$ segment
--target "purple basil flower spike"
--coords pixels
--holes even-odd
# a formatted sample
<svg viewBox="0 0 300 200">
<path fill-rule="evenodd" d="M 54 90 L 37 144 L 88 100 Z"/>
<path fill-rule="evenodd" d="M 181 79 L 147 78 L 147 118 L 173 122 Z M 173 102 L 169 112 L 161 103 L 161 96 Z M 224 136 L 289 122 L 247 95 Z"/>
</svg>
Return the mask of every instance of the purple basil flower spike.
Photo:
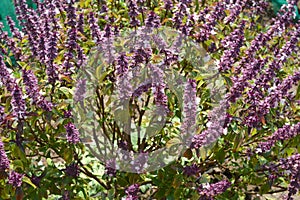
<svg viewBox="0 0 300 200">
<path fill-rule="evenodd" d="M 74 163 L 73 163 L 69 165 L 68 165 L 65 170 L 65 172 L 68 176 L 73 177 L 75 178 L 79 176 L 80 172 L 80 170 L 78 164 Z"/>
<path fill-rule="evenodd" d="M 5 116 L 4 107 L 3 108 L 0 104 L 0 126 L 4 120 Z"/>
<path fill-rule="evenodd" d="M 6 87 L 8 91 L 12 93 L 14 89 L 14 85 L 16 84 L 15 79 L 12 77 L 5 64 L 2 56 L 0 54 L 0 80 L 5 87 Z"/>
<path fill-rule="evenodd" d="M 23 70 L 23 81 L 25 85 L 27 95 L 31 98 L 33 104 L 34 104 L 47 111 L 51 111 L 53 106 L 52 103 L 49 102 L 44 99 L 45 98 L 41 96 L 40 89 L 39 89 L 37 77 L 35 76 L 32 70 Z"/>
<path fill-rule="evenodd" d="M 117 62 L 116 66 L 117 70 L 117 75 L 121 76 L 126 72 L 128 71 L 128 59 L 125 53 L 119 53 L 121 54 L 117 57 L 116 62 Z"/>
<path fill-rule="evenodd" d="M 79 142 L 80 140 L 79 136 L 80 136 L 79 132 L 73 123 L 70 122 L 64 126 L 66 130 L 67 135 L 66 136 L 68 142 L 75 144 Z"/>
<path fill-rule="evenodd" d="M 263 142 L 259 143 L 255 151 L 257 152 L 255 153 L 264 153 L 270 151 L 277 141 L 281 141 L 290 139 L 300 134 L 300 122 L 292 126 L 288 125 L 286 125 L 274 132 L 272 136 L 267 137 L 265 142 Z"/>
<path fill-rule="evenodd" d="M 267 165 L 264 165 L 262 169 L 267 170 L 271 173 L 273 174 L 273 173 L 277 174 L 281 176 L 285 175 L 289 175 L 290 183 L 288 187 L 288 193 L 286 199 L 293 200 L 292 196 L 296 194 L 299 190 L 300 191 L 300 175 L 299 171 L 300 161 L 300 154 L 298 153 L 297 153 L 287 158 L 281 158 L 278 163 L 279 164 L 271 163 Z M 279 172 L 282 171 L 284 172 Z"/>
<path fill-rule="evenodd" d="M 115 159 L 111 159 L 107 161 L 106 160 L 105 169 L 105 173 L 109 176 L 113 177 L 116 176 L 116 171 L 117 173 L 116 169 L 117 165 L 116 167 L 116 163 Z"/>
<path fill-rule="evenodd" d="M 0 171 L 6 171 L 4 170 L 9 169 L 10 165 L 10 162 L 6 154 L 4 149 L 4 145 L 2 141 L 0 139 Z"/>
<path fill-rule="evenodd" d="M 98 19 L 97 21 L 93 12 L 90 12 L 88 16 L 88 21 L 90 28 L 92 37 L 95 41 L 96 43 L 100 45 L 101 43 L 101 39 L 100 28 L 98 24 Z"/>
<path fill-rule="evenodd" d="M 21 35 L 19 31 L 16 27 L 14 22 L 11 18 L 10 16 L 5 17 L 7 18 L 7 20 L 10 30 L 12 33 L 12 35 L 20 40 L 22 39 Z"/>
<path fill-rule="evenodd" d="M 20 87 L 16 84 L 13 91 L 12 95 L 12 99 L 13 115 L 19 119 L 23 119 L 25 117 L 26 111 L 26 107 L 25 100 L 24 100 L 22 91 Z"/>
<path fill-rule="evenodd" d="M 86 93 L 86 79 L 82 80 L 81 78 L 80 81 L 79 79 L 76 85 L 74 97 L 75 102 L 82 102 L 84 100 Z"/>
<path fill-rule="evenodd" d="M 126 200 L 138 200 L 139 184 L 134 184 L 130 186 L 125 190 L 126 196 L 127 194 Z"/>
<path fill-rule="evenodd" d="M 164 7 L 166 11 L 171 10 L 173 8 L 173 4 L 172 0 L 164 0 Z"/>
<path fill-rule="evenodd" d="M 196 165 L 198 164 L 193 163 L 195 164 L 193 164 L 189 166 L 185 166 L 183 170 L 183 174 L 184 174 L 188 176 L 193 176 L 198 174 L 200 170 L 198 166 Z"/>
<path fill-rule="evenodd" d="M 167 102 L 168 100 L 166 95 L 165 92 L 166 85 L 164 81 L 164 77 L 162 69 L 156 66 L 151 65 L 152 73 L 152 78 L 153 80 L 152 87 L 155 99 L 155 103 L 158 107 L 160 113 L 168 113 L 169 111 L 168 105 Z"/>
<path fill-rule="evenodd" d="M 227 180 L 223 180 L 213 184 L 202 184 L 198 189 L 198 193 L 201 195 L 200 200 L 213 200 L 216 195 L 221 194 L 227 190 L 231 185 L 231 183 Z"/>
<path fill-rule="evenodd" d="M 70 118 L 74 115 L 72 115 L 72 111 L 70 110 L 64 110 L 64 118 Z"/>
<path fill-rule="evenodd" d="M 78 31 L 82 33 L 83 35 L 84 33 L 84 14 L 82 13 L 80 13 L 78 19 L 77 27 Z"/>
<path fill-rule="evenodd" d="M 146 21 L 145 19 L 145 23 L 146 27 L 151 28 L 158 28 L 160 25 L 160 17 L 153 11 L 151 11 L 148 15 Z"/>
<path fill-rule="evenodd" d="M 186 84 L 184 94 L 184 101 L 183 110 L 184 116 L 183 123 L 181 127 L 182 134 L 186 135 L 190 135 L 194 134 L 195 130 L 196 120 L 197 111 L 196 92 L 196 81 L 190 79 Z"/>
<path fill-rule="evenodd" d="M 240 52 L 240 48 L 243 46 L 244 42 L 244 33 L 245 21 L 242 21 L 238 28 L 236 29 L 228 36 L 222 41 L 223 47 L 224 45 L 225 50 L 219 62 L 219 70 L 222 72 L 226 71 L 231 69 L 232 66 L 235 62 L 235 60 L 238 56 Z"/>
<path fill-rule="evenodd" d="M 22 184 L 22 179 L 24 175 L 25 174 L 20 174 L 14 171 L 13 171 L 9 174 L 8 183 L 15 187 L 20 187 Z"/>
<path fill-rule="evenodd" d="M 128 4 L 127 4 L 129 12 L 128 13 L 129 17 L 130 15 L 130 25 L 134 27 L 138 26 L 140 23 L 140 22 L 137 18 L 138 15 L 140 14 L 139 11 L 137 4 L 135 0 L 128 0 Z"/>
</svg>

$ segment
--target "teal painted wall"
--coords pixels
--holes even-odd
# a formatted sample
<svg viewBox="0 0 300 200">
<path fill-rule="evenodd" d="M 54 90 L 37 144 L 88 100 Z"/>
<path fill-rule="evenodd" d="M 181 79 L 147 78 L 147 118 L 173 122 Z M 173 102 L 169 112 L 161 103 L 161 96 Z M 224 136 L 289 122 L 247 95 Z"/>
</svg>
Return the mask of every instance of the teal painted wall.
<svg viewBox="0 0 300 200">
<path fill-rule="evenodd" d="M 14 7 L 13 0 L 0 0 L 0 20 L 4 25 L 4 30 L 9 32 L 9 34 L 11 34 L 9 30 L 9 28 L 7 24 L 6 17 L 6 16 L 10 16 L 14 20 L 17 25 L 18 28 L 20 28 L 19 23 L 17 21 L 16 15 Z M 28 6 L 32 8 L 36 8 L 36 6 L 33 2 L 32 0 L 27 0 L 27 2 Z"/>
<path fill-rule="evenodd" d="M 276 14 L 280 9 L 282 5 L 287 4 L 287 1 L 285 0 L 271 0 L 272 5 L 274 13 Z M 296 10 L 296 20 L 299 20 L 300 18 L 299 12 L 297 6 L 295 6 Z"/>
</svg>

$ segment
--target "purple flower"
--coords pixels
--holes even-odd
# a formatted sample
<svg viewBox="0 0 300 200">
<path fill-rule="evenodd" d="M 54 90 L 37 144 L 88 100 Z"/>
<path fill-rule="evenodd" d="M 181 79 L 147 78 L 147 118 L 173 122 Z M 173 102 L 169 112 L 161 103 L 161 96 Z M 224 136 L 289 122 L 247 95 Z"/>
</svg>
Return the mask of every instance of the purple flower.
<svg viewBox="0 0 300 200">
<path fill-rule="evenodd" d="M 31 98 L 33 103 L 35 104 L 39 101 L 40 97 L 40 93 L 38 85 L 38 81 L 36 77 L 32 71 L 33 70 L 25 70 L 24 68 L 23 73 L 23 81 L 26 87 L 25 86 L 27 94 L 30 98 Z"/>
<path fill-rule="evenodd" d="M 266 165 L 263 166 L 263 169 L 267 170 L 271 173 L 273 174 L 274 173 L 280 175 L 281 177 L 287 174 L 290 180 L 290 183 L 288 189 L 288 195 L 287 199 L 293 199 L 292 196 L 296 194 L 300 189 L 300 154 L 295 154 L 287 158 L 281 158 L 278 163 L 278 164 L 273 163 Z M 281 171 L 281 174 L 279 170 L 283 170 L 283 174 Z"/>
<path fill-rule="evenodd" d="M 227 93 L 225 98 L 226 98 L 228 102 L 235 102 L 242 94 L 245 89 L 246 88 L 250 85 L 248 82 L 248 80 L 250 80 L 254 78 L 261 70 L 265 65 L 267 61 L 267 58 L 263 58 L 265 59 L 254 59 L 250 61 L 252 62 L 247 63 L 245 67 L 242 70 L 242 75 L 240 76 L 234 76 L 232 82 L 233 82 L 233 86 L 230 89 L 229 93 Z"/>
<path fill-rule="evenodd" d="M 152 81 L 153 79 L 152 87 L 154 95 L 155 101 L 155 103 L 158 107 L 161 113 L 168 113 L 169 111 L 167 101 L 168 101 L 167 97 L 165 93 L 165 88 L 166 86 L 164 82 L 164 77 L 162 69 L 159 68 L 159 67 L 152 65 L 151 64 L 150 69 L 152 69 Z"/>
<path fill-rule="evenodd" d="M 14 89 L 14 86 L 16 83 L 15 79 L 12 77 L 5 64 L 2 56 L 0 54 L 0 80 L 7 89 L 8 91 L 12 93 Z"/>
<path fill-rule="evenodd" d="M 99 29 L 98 21 L 96 20 L 93 12 L 90 12 L 88 16 L 88 24 L 89 22 L 92 37 L 98 45 L 99 43 L 100 45 L 101 40 L 100 27 Z"/>
<path fill-rule="evenodd" d="M 70 118 L 74 115 L 72 115 L 72 111 L 70 110 L 64 110 L 64 118 Z"/>
<path fill-rule="evenodd" d="M 206 137 L 207 131 L 203 131 L 202 133 L 194 135 L 192 139 L 191 146 L 192 149 L 198 149 L 207 143 L 206 141 Z"/>
<path fill-rule="evenodd" d="M 201 195 L 200 199 L 203 200 L 208 200 L 206 199 L 213 200 L 216 195 L 221 194 L 227 190 L 231 185 L 231 183 L 227 180 L 223 180 L 213 184 L 203 184 L 197 189 L 199 194 Z"/>
<path fill-rule="evenodd" d="M 0 40 L 2 40 L 4 44 L 8 45 L 7 46 L 11 51 L 14 55 L 14 58 L 15 56 L 16 60 L 19 60 L 21 56 L 21 53 L 22 51 L 20 47 L 19 48 L 14 38 L 8 37 L 8 33 L 3 31 L 2 28 L 0 28 Z M 1 25 L 0 25 L 0 27 L 4 27 Z"/>
<path fill-rule="evenodd" d="M 20 187 L 22 183 L 22 179 L 24 175 L 25 174 L 20 174 L 14 171 L 13 171 L 9 174 L 8 183 L 15 187 Z"/>
<path fill-rule="evenodd" d="M 84 14 L 82 13 L 80 13 L 78 18 L 77 29 L 77 30 L 83 34 L 84 34 Z"/>
<path fill-rule="evenodd" d="M 210 12 L 209 7 L 205 7 L 204 9 L 199 12 L 198 17 L 198 21 L 201 22 L 205 22 L 206 20 L 206 15 Z"/>
<path fill-rule="evenodd" d="M 33 184 L 34 184 L 38 187 L 40 187 L 40 183 L 42 178 L 42 176 L 37 176 L 33 175 L 30 179 Z"/>
<path fill-rule="evenodd" d="M 123 74 L 123 73 L 127 72 L 128 68 L 128 59 L 125 53 L 119 53 L 121 54 L 117 57 L 116 62 L 117 62 L 116 67 L 117 75 L 118 75 L 122 76 Z"/>
<path fill-rule="evenodd" d="M 38 106 L 44 110 L 47 111 L 51 111 L 53 107 L 53 104 L 52 103 L 48 101 L 43 98 L 38 102 Z"/>
<path fill-rule="evenodd" d="M 113 177 L 116 176 L 116 171 L 117 173 L 116 169 L 117 165 L 116 167 L 116 163 L 115 159 L 111 159 L 107 161 L 105 165 L 105 173 L 109 176 Z"/>
<path fill-rule="evenodd" d="M 0 105 L 0 126 L 1 124 L 4 120 L 5 116 L 4 107 Z"/>
<path fill-rule="evenodd" d="M 188 176 L 193 176 L 198 174 L 200 170 L 198 166 L 196 165 L 198 164 L 193 163 L 193 164 L 189 166 L 185 166 L 183 170 L 183 174 L 187 175 Z"/>
<path fill-rule="evenodd" d="M 127 194 L 126 200 L 138 200 L 138 195 L 137 195 L 139 191 L 139 184 L 134 184 L 130 186 L 125 190 L 126 196 Z"/>
<path fill-rule="evenodd" d="M 76 90 L 75 88 L 74 98 L 75 102 L 82 102 L 84 100 L 86 93 L 86 79 L 80 79 L 76 84 Z"/>
<path fill-rule="evenodd" d="M 133 61 L 134 59 L 134 65 L 136 66 L 144 62 L 148 63 L 152 53 L 152 50 L 149 48 L 138 48 L 134 50 Z M 147 37 L 146 35 L 145 37 Z"/>
<path fill-rule="evenodd" d="M 173 63 L 178 61 L 178 54 L 172 52 L 168 50 L 163 49 L 163 50 L 160 52 L 164 54 L 164 56 L 165 56 L 163 65 L 166 66 L 170 66 L 172 62 Z"/>
<path fill-rule="evenodd" d="M 146 152 L 140 152 L 136 158 L 134 158 L 133 162 L 132 160 L 132 164 L 131 166 L 132 170 L 136 173 L 140 173 L 144 172 L 147 167 L 148 155 L 148 153 Z"/>
<path fill-rule="evenodd" d="M 20 33 L 19 30 L 15 27 L 15 23 L 14 22 L 11 18 L 10 16 L 5 17 L 7 18 L 7 21 L 10 28 L 10 30 L 12 33 L 12 35 L 20 40 L 22 39 L 20 38 L 22 38 Z"/>
<path fill-rule="evenodd" d="M 22 77 L 23 75 L 23 81 L 25 85 L 27 95 L 30 97 L 33 103 L 34 104 L 44 109 L 44 110 L 51 111 L 53 105 L 49 102 L 44 99 L 41 95 L 38 85 L 38 81 L 32 70 L 25 70 L 24 68 L 23 72 Z"/>
<path fill-rule="evenodd" d="M 58 32 L 56 30 L 52 30 L 54 31 L 49 32 L 49 39 L 47 40 L 46 51 L 46 61 L 47 65 L 52 65 L 54 61 L 58 54 L 57 44 L 58 36 Z"/>
<path fill-rule="evenodd" d="M 254 126 L 258 124 L 260 119 L 267 114 L 271 108 L 277 107 L 280 102 L 287 98 L 287 99 L 291 98 L 291 94 L 289 94 L 289 90 L 300 81 L 300 72 L 297 70 L 294 74 L 289 76 L 282 81 L 276 84 L 278 85 L 273 89 L 269 88 L 267 96 L 264 98 L 261 97 L 261 95 L 259 90 L 256 94 L 253 94 L 254 89 L 251 90 L 247 93 L 252 94 L 252 100 L 253 98 L 252 104 L 252 108 L 249 112 L 247 118 L 246 116 L 246 121 L 247 125 L 252 126 Z M 247 99 L 246 102 L 250 102 Z"/>
<path fill-rule="evenodd" d="M 10 163 L 10 162 L 6 154 L 4 149 L 4 145 L 2 141 L 0 139 L 0 171 L 5 171 L 3 170 L 9 169 Z"/>
<path fill-rule="evenodd" d="M 70 196 L 70 192 L 66 190 L 65 189 L 63 196 L 62 194 L 62 199 L 65 200 L 70 200 L 71 199 Z"/>
<path fill-rule="evenodd" d="M 25 116 L 26 111 L 26 107 L 25 100 L 24 100 L 22 92 L 20 87 L 16 84 L 12 93 L 12 99 L 13 115 L 19 119 L 23 119 Z"/>
<path fill-rule="evenodd" d="M 183 18 L 186 14 L 187 16 L 187 5 L 181 2 L 182 3 L 180 3 L 177 5 L 178 9 L 174 14 L 174 16 L 172 20 L 174 23 L 175 28 L 179 29 L 181 27 Z"/>
<path fill-rule="evenodd" d="M 69 3 L 68 5 L 64 6 L 65 10 L 67 14 L 67 25 L 73 28 L 74 27 L 76 27 L 77 22 L 76 9 L 74 5 L 72 4 L 74 3 Z"/>
<path fill-rule="evenodd" d="M 280 19 L 281 22 L 287 25 L 289 25 L 295 18 L 296 17 L 295 12 L 296 1 L 292 0 L 289 0 L 288 3 L 289 4 L 285 4 L 281 6 L 280 10 L 277 14 L 277 15 Z"/>
<path fill-rule="evenodd" d="M 66 130 L 67 135 L 66 135 L 68 143 L 69 142 L 75 144 L 79 142 L 80 140 L 79 135 L 80 137 L 79 131 L 78 131 L 73 123 L 69 122 L 68 124 L 64 126 Z"/>
<path fill-rule="evenodd" d="M 42 63 L 46 63 L 47 62 L 46 55 L 47 55 L 46 44 L 47 40 L 46 39 L 46 35 L 48 35 L 48 33 L 45 33 L 45 29 L 43 30 L 39 30 L 41 31 L 39 40 L 38 41 L 37 47 L 38 51 L 38 58 Z M 49 25 L 48 24 L 46 19 L 46 21 L 45 26 Z"/>
<path fill-rule="evenodd" d="M 66 6 L 67 16 L 68 19 L 67 24 L 69 27 L 67 33 L 68 36 L 66 44 L 67 52 L 66 50 L 65 57 L 64 66 L 66 74 L 69 74 L 71 69 L 73 68 L 73 63 L 71 63 L 71 60 L 74 56 L 75 51 L 79 45 L 77 43 L 77 30 L 76 13 L 76 9 L 71 3 Z"/>
<path fill-rule="evenodd" d="M 228 124 L 232 117 L 225 112 L 229 105 L 226 100 L 224 100 L 220 102 L 220 105 L 212 110 L 209 115 L 209 120 L 207 124 L 207 129 L 203 131 L 199 134 L 194 135 L 191 141 L 191 148 L 193 148 L 197 149 L 205 145 L 208 145 L 215 141 L 222 135 L 226 132 Z"/>
<path fill-rule="evenodd" d="M 225 7 L 225 3 L 223 2 L 219 2 L 213 7 L 213 11 L 209 13 L 206 17 L 206 21 L 201 28 L 199 32 L 195 35 L 197 39 L 197 41 L 202 42 L 208 39 L 214 29 L 216 24 L 217 24 L 217 21 L 221 19 L 225 16 L 225 11 L 224 13 Z"/>
<path fill-rule="evenodd" d="M 238 16 L 241 12 L 244 6 L 246 5 L 247 1 L 248 0 L 242 0 L 240 1 L 236 1 L 234 5 L 231 6 L 230 11 L 230 15 L 225 18 L 224 21 L 227 25 L 229 23 L 233 23 Z"/>
<path fill-rule="evenodd" d="M 105 24 L 103 37 L 108 38 L 112 37 L 114 34 L 112 30 L 112 28 L 110 24 L 107 24 L 106 26 Z"/>
<path fill-rule="evenodd" d="M 168 11 L 172 9 L 173 8 L 173 4 L 171 0 L 164 0 L 164 7 L 166 11 Z"/>
<path fill-rule="evenodd" d="M 80 170 L 78 164 L 74 163 L 73 163 L 69 165 L 68 165 L 65 170 L 65 172 L 68 176 L 73 177 L 75 178 L 79 176 Z"/>
<path fill-rule="evenodd" d="M 235 68 L 235 72 L 236 74 L 240 73 L 240 72 L 242 68 L 246 64 L 252 63 L 255 55 L 255 52 L 261 48 L 261 47 L 266 45 L 268 41 L 270 41 L 274 35 L 275 36 L 277 34 L 281 34 L 285 29 L 288 25 L 286 22 L 290 21 L 288 20 L 287 20 L 285 16 L 278 16 L 274 21 L 273 19 L 273 23 L 267 31 L 266 33 L 261 33 L 256 36 L 251 42 L 251 44 L 249 48 L 245 51 L 245 55 L 247 55 L 247 57 L 243 57 L 241 63 Z M 283 11 L 284 13 L 287 12 L 284 8 Z"/>
<path fill-rule="evenodd" d="M 151 11 L 148 15 L 145 21 L 145 23 L 146 27 L 151 28 L 158 28 L 160 25 L 160 17 L 153 11 Z"/>
<path fill-rule="evenodd" d="M 225 50 L 219 62 L 219 70 L 222 72 L 226 71 L 231 69 L 232 66 L 235 62 L 235 60 L 238 56 L 240 52 L 240 48 L 241 48 L 244 42 L 244 33 L 245 21 L 242 21 L 238 28 L 236 29 L 228 36 L 222 41 L 222 44 L 225 48 Z"/>
<path fill-rule="evenodd" d="M 265 84 L 269 81 L 273 79 L 276 74 L 275 72 L 279 70 L 280 70 L 284 63 L 285 62 L 286 62 L 288 57 L 296 50 L 297 46 L 298 45 L 296 45 L 299 39 L 300 33 L 300 26 L 298 26 L 298 28 L 292 32 L 292 36 L 291 37 L 284 45 L 279 51 L 280 52 L 275 52 L 274 56 L 278 59 L 274 59 L 269 65 L 269 68 L 257 79 L 255 83 L 257 86 L 258 87 L 268 89 L 268 86 Z"/>
<path fill-rule="evenodd" d="M 184 101 L 183 110 L 184 116 L 183 123 L 181 127 L 181 131 L 183 135 L 190 135 L 194 134 L 195 130 L 196 120 L 197 111 L 196 92 L 196 84 L 195 80 L 193 80 L 189 79 L 186 84 L 184 92 Z"/>
<path fill-rule="evenodd" d="M 141 96 L 144 92 L 148 92 L 151 87 L 152 87 L 152 83 L 149 81 L 145 81 L 145 82 L 139 85 L 135 90 L 132 95 L 132 96 L 136 98 L 137 97 Z"/>
<path fill-rule="evenodd" d="M 267 137 L 265 142 L 263 142 L 259 143 L 257 149 L 256 147 L 256 152 L 259 153 L 264 153 L 271 150 L 271 149 L 275 144 L 277 141 L 281 141 L 289 139 L 294 137 L 300 134 L 300 122 L 292 126 L 288 125 L 286 125 L 274 132 L 272 136 Z"/>
<path fill-rule="evenodd" d="M 300 154 L 295 154 L 287 158 L 281 159 L 279 163 L 281 169 L 282 169 L 291 174 L 290 177 L 290 184 L 288 188 L 289 193 L 288 194 L 288 195 L 291 199 L 291 196 L 296 194 L 300 189 Z"/>
<path fill-rule="evenodd" d="M 58 72 L 58 66 L 56 64 L 52 63 L 48 64 L 48 65 L 46 69 L 46 73 L 48 77 L 48 83 L 54 85 L 55 83 L 58 79 L 58 75 L 57 70 Z"/>
<path fill-rule="evenodd" d="M 83 51 L 82 47 L 79 45 L 77 45 L 77 62 L 78 62 L 77 64 L 79 68 L 83 65 L 84 65 L 84 64 L 86 60 L 86 56 Z"/>
<path fill-rule="evenodd" d="M 129 10 L 128 14 L 130 17 L 130 25 L 134 27 L 138 26 L 139 24 L 140 26 L 140 22 L 137 18 L 137 17 L 139 14 L 139 10 L 137 4 L 135 0 L 128 0 L 128 10 Z"/>
<path fill-rule="evenodd" d="M 119 98 L 121 103 L 124 103 L 127 105 L 127 103 L 125 103 L 132 95 L 133 91 L 132 92 L 132 87 L 131 83 L 132 77 L 131 73 L 128 72 L 124 73 L 123 74 L 121 77 L 119 75 L 117 78 L 116 86 L 117 84 Z"/>
</svg>

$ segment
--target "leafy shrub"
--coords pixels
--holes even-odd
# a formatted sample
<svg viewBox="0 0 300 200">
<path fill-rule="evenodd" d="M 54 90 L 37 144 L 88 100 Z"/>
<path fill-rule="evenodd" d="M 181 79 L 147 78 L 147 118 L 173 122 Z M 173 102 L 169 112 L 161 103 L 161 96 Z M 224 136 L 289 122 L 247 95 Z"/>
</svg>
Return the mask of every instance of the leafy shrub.
<svg viewBox="0 0 300 200">
<path fill-rule="evenodd" d="M 35 0 L 37 9 L 28 8 L 25 0 L 15 0 L 16 15 L 23 30 L 16 29 L 13 21 L 8 19 L 12 37 L 1 29 L 0 36 L 0 128 L 1 132 L 0 151 L 0 199 L 196 199 L 254 199 L 257 195 L 283 193 L 285 198 L 290 199 L 300 191 L 299 176 L 300 171 L 299 146 L 300 139 L 299 104 L 300 91 L 299 54 L 300 23 L 294 20 L 295 2 L 290 0 L 273 19 L 268 17 L 269 2 L 248 0 L 234 1 L 185 1 L 157 0 L 100 1 L 88 0 L 73 1 L 47 0 L 42 2 Z M 150 33 L 155 45 L 150 48 L 130 45 L 133 40 L 120 40 L 129 32 L 137 34 L 145 42 Z M 166 117 L 163 126 L 159 128 L 146 114 L 152 108 Z M 129 102 L 118 106 L 125 106 L 128 112 L 121 116 L 111 104 L 120 102 L 123 98 Z M 132 73 L 145 72 L 149 76 L 136 83 Z M 142 136 L 139 127 L 158 133 L 150 137 Z M 101 130 L 106 139 L 102 140 L 95 135 L 84 132 Z M 167 163 L 164 156 L 173 154 L 179 150 L 180 154 L 174 154 L 177 158 Z M 163 152 L 152 160 L 147 159 L 161 147 Z M 168 44 L 187 44 L 179 53 L 176 45 L 169 48 Z M 110 50 L 121 49 L 128 44 L 130 52 L 114 52 Z M 94 114 L 86 111 L 91 102 L 95 103 Z M 175 33 L 173 42 L 160 40 Z M 213 88 L 223 88 L 225 93 L 222 98 L 218 90 L 215 94 Z M 178 80 L 179 85 L 170 84 L 166 80 Z M 152 163 L 157 164 L 155 170 L 148 170 Z M 131 133 L 133 125 L 138 136 Z M 221 77 L 220 81 L 212 82 L 215 77 Z M 193 55 L 193 47 L 199 50 Z M 180 150 L 179 145 L 187 147 Z M 90 146 L 94 142 L 96 149 Z M 110 155 L 123 157 L 118 159 Z M 129 119 L 128 123 L 121 120 Z M 149 126 L 143 126 L 148 121 Z"/>
</svg>

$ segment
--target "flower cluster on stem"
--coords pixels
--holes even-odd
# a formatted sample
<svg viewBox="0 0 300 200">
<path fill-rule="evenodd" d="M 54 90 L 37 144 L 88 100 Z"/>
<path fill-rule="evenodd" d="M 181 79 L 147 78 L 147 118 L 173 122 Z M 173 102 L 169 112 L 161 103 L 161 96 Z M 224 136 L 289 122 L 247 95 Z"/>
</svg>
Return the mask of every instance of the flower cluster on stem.
<svg viewBox="0 0 300 200">
<path fill-rule="evenodd" d="M 290 139 L 300 134 L 300 122 L 292 126 L 290 125 L 285 125 L 281 128 L 280 128 L 271 135 L 272 136 L 267 137 L 265 142 L 260 142 L 257 147 L 255 151 L 257 152 L 255 153 L 264 153 L 270 151 L 277 141 L 282 141 Z"/>
<path fill-rule="evenodd" d="M 223 180 L 216 183 L 210 184 L 203 184 L 197 189 L 199 194 L 200 194 L 200 200 L 213 200 L 215 196 L 224 192 L 231 186 L 231 183 L 227 180 Z"/>
</svg>

